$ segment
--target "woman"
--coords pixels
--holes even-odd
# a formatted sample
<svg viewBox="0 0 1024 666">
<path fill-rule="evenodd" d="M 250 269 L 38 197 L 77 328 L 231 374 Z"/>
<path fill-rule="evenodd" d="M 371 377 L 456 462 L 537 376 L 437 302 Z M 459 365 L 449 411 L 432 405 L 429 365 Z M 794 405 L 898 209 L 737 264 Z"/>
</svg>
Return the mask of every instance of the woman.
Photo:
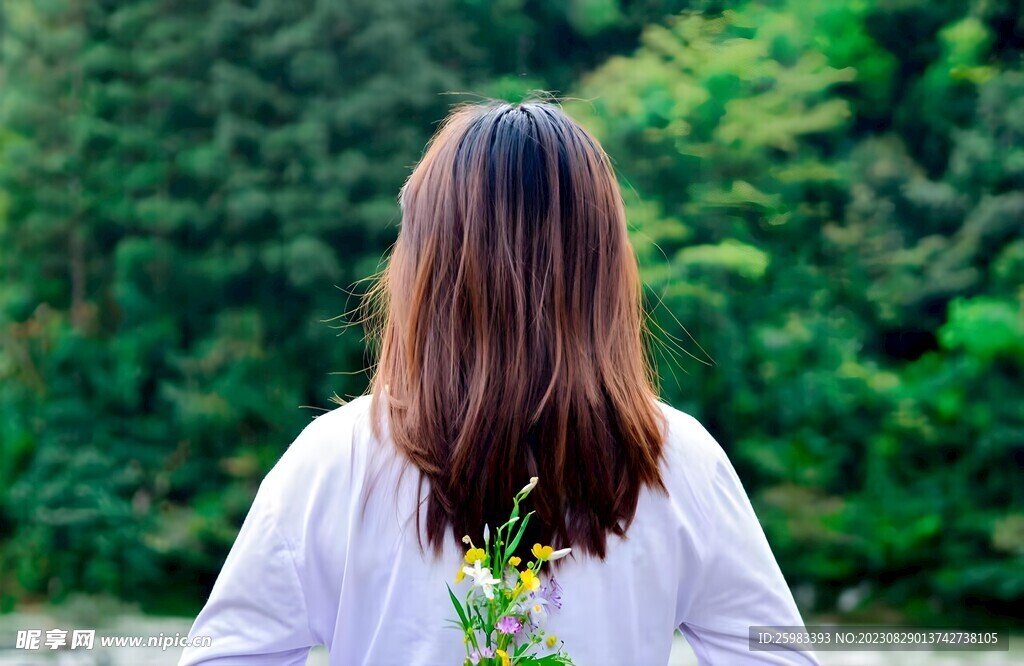
<svg viewBox="0 0 1024 666">
<path fill-rule="evenodd" d="M 311 646 L 325 644 L 336 666 L 462 664 L 467 656 L 460 634 L 445 623 L 455 616 L 446 590 L 463 555 L 462 534 L 480 540 L 483 527 L 502 523 L 516 490 L 535 475 L 541 482 L 530 498 L 539 521 L 523 543 L 541 542 L 574 549 L 555 572 L 563 604 L 547 621 L 579 666 L 666 665 L 676 627 L 686 635 L 702 664 L 815 663 L 810 653 L 749 651 L 749 626 L 803 624 L 736 473 L 719 445 L 695 419 L 657 401 L 643 347 L 639 283 L 619 190 L 607 157 L 594 139 L 553 104 L 466 106 L 451 114 L 402 190 L 402 229 L 378 291 L 383 297 L 380 357 L 371 392 L 310 423 L 267 476 L 191 636 L 210 636 L 212 647 L 187 649 L 180 664 L 302 664 Z"/>
</svg>

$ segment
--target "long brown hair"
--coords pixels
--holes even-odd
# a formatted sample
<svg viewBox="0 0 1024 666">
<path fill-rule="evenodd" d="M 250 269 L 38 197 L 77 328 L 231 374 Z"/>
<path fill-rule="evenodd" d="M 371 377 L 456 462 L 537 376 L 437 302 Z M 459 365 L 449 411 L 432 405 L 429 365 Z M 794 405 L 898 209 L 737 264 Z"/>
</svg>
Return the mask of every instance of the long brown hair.
<svg viewBox="0 0 1024 666">
<path fill-rule="evenodd" d="M 400 193 L 403 224 L 378 288 L 382 300 L 378 363 L 372 385 L 375 428 L 385 405 L 389 433 L 399 450 L 422 472 L 421 483 L 429 481 L 426 522 L 427 540 L 439 553 L 449 526 L 455 539 L 467 534 L 479 536 L 486 521 L 493 527 L 507 519 L 513 494 L 533 475 L 542 481 L 531 497 L 537 514 L 524 543 L 539 541 L 605 557 L 608 533 L 624 535 L 635 514 L 640 491 L 646 484 L 664 490 L 659 469 L 663 443 L 663 418 L 655 400 L 654 377 L 643 343 L 641 291 L 635 257 L 628 240 L 624 207 L 610 162 L 596 140 L 553 103 L 491 103 L 459 107 L 446 119 Z"/>
</svg>

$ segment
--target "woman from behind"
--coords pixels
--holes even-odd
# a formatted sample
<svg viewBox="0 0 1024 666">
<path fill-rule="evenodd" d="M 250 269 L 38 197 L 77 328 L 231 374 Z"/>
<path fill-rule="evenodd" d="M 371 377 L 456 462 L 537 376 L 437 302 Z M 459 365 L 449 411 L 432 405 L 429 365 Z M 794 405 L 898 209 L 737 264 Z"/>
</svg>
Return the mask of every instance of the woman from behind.
<svg viewBox="0 0 1024 666">
<path fill-rule="evenodd" d="M 301 433 L 266 479 L 190 637 L 210 636 L 211 646 L 186 649 L 181 664 L 303 664 L 311 645 L 327 645 L 332 665 L 462 664 L 467 652 L 459 634 L 445 624 L 454 615 L 447 591 L 464 551 L 463 534 L 482 542 L 484 526 L 504 523 L 514 495 L 531 476 L 541 478 L 529 501 L 536 513 L 522 542 L 573 548 L 554 570 L 563 606 L 546 617 L 546 628 L 580 666 L 667 664 L 675 628 L 683 630 L 702 664 L 817 663 L 809 652 L 752 652 L 748 646 L 749 626 L 803 624 L 744 490 L 724 451 L 697 421 L 658 401 L 644 347 L 640 285 L 619 189 L 608 159 L 596 141 L 555 104 L 532 102 L 461 106 L 445 122 L 401 192 L 402 226 L 389 264 L 377 286 L 379 357 L 370 393 L 316 419 Z"/>
</svg>

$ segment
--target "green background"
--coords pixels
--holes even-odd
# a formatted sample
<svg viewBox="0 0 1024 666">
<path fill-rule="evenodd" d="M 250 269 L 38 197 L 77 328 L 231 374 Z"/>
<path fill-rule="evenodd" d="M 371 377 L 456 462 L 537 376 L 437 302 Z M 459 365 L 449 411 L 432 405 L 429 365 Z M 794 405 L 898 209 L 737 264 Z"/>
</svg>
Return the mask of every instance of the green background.
<svg viewBox="0 0 1024 666">
<path fill-rule="evenodd" d="M 534 90 L 552 91 L 604 143 L 619 173 L 641 270 L 664 399 L 699 418 L 728 450 L 804 612 L 853 620 L 1024 624 L 1024 124 L 1024 22 L 1020 0 L 787 0 L 754 2 L 573 0 L 6 0 L 0 7 L 0 611 L 63 603 L 77 596 L 121 599 L 154 613 L 194 613 L 202 603 L 263 475 L 312 416 L 331 407 L 330 397 L 362 394 L 370 361 L 360 326 L 345 325 L 398 230 L 397 191 L 452 103 L 486 97 L 517 100 Z"/>
</svg>

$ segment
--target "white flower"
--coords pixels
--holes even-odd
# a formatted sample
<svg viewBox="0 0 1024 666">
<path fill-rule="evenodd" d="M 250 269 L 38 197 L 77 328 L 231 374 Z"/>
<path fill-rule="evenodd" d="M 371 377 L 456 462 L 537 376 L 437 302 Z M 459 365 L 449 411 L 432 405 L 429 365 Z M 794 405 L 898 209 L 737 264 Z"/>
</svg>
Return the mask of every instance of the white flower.
<svg viewBox="0 0 1024 666">
<path fill-rule="evenodd" d="M 553 552 L 547 559 L 548 562 L 554 561 L 563 558 L 571 552 L 571 548 L 565 548 Z"/>
<path fill-rule="evenodd" d="M 489 540 L 490 534 L 489 525 L 485 524 L 483 535 L 485 546 L 489 544 Z"/>
<path fill-rule="evenodd" d="M 469 536 L 470 535 L 464 535 L 463 539 L 462 537 L 462 542 L 465 544 L 471 544 L 471 540 Z"/>
<path fill-rule="evenodd" d="M 548 615 L 547 607 L 548 603 L 546 600 L 539 596 L 534 595 L 527 610 L 531 620 L 535 625 L 539 625 Z"/>
<path fill-rule="evenodd" d="M 526 494 L 532 491 L 537 485 L 539 480 L 538 477 L 531 477 L 528 485 L 523 487 L 519 494 Z"/>
<path fill-rule="evenodd" d="M 488 600 L 494 599 L 493 586 L 501 582 L 492 576 L 492 572 L 487 568 L 482 568 L 480 560 L 476 560 L 473 566 L 464 566 L 463 571 L 466 575 L 473 578 L 473 587 L 480 587 Z"/>
</svg>

